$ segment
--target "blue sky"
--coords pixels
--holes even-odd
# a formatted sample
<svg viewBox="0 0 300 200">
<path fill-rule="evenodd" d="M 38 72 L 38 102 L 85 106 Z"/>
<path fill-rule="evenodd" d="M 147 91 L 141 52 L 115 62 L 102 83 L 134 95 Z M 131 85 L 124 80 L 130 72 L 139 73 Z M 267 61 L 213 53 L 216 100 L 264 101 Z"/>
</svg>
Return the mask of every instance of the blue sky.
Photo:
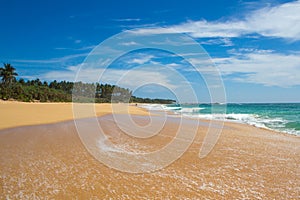
<svg viewBox="0 0 300 200">
<path fill-rule="evenodd" d="M 163 35 L 175 32 L 184 34 L 192 38 L 204 48 L 219 71 L 224 84 L 228 102 L 300 102 L 300 1 L 276 1 L 272 0 L 254 1 L 219 1 L 215 0 L 205 1 L 190 0 L 178 1 L 75 1 L 1 0 L 0 22 L 1 26 L 0 37 L 0 61 L 11 64 L 16 67 L 20 77 L 27 79 L 39 78 L 43 80 L 68 80 L 73 81 L 82 63 L 93 49 L 102 42 L 125 30 L 134 30 L 136 34 L 153 35 Z M 138 88 L 130 82 L 119 82 L 122 86 L 136 89 L 135 94 L 140 96 L 159 97 L 174 97 L 170 94 L 176 90 L 176 77 L 173 81 L 167 70 L 164 75 L 162 68 L 149 67 L 149 65 L 168 66 L 182 72 L 187 78 L 198 95 L 200 101 L 210 101 L 209 92 L 205 87 L 205 81 L 194 74 L 186 72 L 189 64 L 178 57 L 169 56 L 164 52 L 147 51 L 143 50 L 126 55 L 114 61 L 112 69 L 107 77 L 100 80 L 112 83 L 118 82 L 117 77 L 124 72 L 125 67 L 137 70 L 131 75 L 141 77 L 141 73 L 147 74 L 141 79 L 136 79 L 135 83 L 143 84 L 140 80 L 148 80 L 145 76 L 157 83 L 165 83 L 155 88 L 156 92 L 148 85 Z M 146 65 L 143 70 L 137 69 L 138 65 Z M 125 44 L 134 46 L 134 42 Z"/>
</svg>

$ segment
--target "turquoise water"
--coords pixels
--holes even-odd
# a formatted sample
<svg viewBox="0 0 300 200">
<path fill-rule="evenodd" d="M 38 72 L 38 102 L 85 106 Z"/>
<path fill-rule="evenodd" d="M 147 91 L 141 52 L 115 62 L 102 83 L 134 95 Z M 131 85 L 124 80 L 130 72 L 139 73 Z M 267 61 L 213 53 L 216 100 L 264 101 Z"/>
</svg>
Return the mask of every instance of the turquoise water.
<svg viewBox="0 0 300 200">
<path fill-rule="evenodd" d="M 298 135 L 300 136 L 300 103 L 264 103 L 262 104 L 228 104 L 224 105 L 198 104 L 172 105 L 162 106 L 166 110 L 170 110 L 178 114 L 181 114 L 185 116 L 201 118 L 208 119 L 224 119 L 230 121 L 234 121 L 248 124 L 263 128 L 266 128 L 282 132 Z"/>
</svg>

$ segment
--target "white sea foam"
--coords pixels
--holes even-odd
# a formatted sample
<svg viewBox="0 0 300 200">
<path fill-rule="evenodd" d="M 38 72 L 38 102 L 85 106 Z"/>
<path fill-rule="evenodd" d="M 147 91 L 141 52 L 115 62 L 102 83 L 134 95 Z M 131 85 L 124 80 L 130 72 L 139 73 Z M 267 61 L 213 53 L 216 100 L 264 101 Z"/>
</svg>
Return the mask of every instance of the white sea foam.
<svg viewBox="0 0 300 200">
<path fill-rule="evenodd" d="M 108 145 L 107 143 L 107 139 L 101 139 L 99 140 L 98 141 L 98 147 L 104 152 L 122 152 L 125 151 L 115 146 Z"/>
<path fill-rule="evenodd" d="M 150 110 L 166 110 L 174 112 L 175 114 L 190 118 L 194 118 L 212 120 L 218 120 L 236 122 L 247 124 L 260 128 L 263 128 L 283 132 L 296 135 L 300 135 L 300 131 L 290 128 L 286 128 L 285 124 L 286 125 L 289 121 L 283 119 L 279 117 L 275 118 L 271 118 L 266 116 L 262 116 L 257 114 L 232 113 L 224 114 L 220 114 L 216 113 L 210 114 L 201 113 L 201 110 L 203 110 L 206 108 L 196 107 L 189 107 L 189 108 L 177 106 L 169 107 L 164 105 L 156 104 L 144 104 L 143 107 Z"/>
<path fill-rule="evenodd" d="M 293 129 L 286 129 L 285 124 L 290 122 L 281 118 L 273 118 L 263 117 L 258 115 L 252 114 L 233 114 L 235 113 L 227 114 L 200 114 L 196 115 L 191 113 L 189 114 L 186 113 L 182 115 L 184 116 L 194 118 L 204 119 L 211 120 L 222 120 L 226 121 L 242 123 L 251 125 L 259 128 L 263 128 L 282 132 L 295 135 L 300 135 L 300 131 Z"/>
<path fill-rule="evenodd" d="M 267 128 L 266 124 L 267 125 L 270 125 L 276 123 L 282 123 L 286 122 L 282 119 L 280 118 L 269 119 L 260 117 L 259 115 L 251 114 L 239 114 L 231 113 L 229 114 L 202 114 L 194 115 L 196 114 L 188 115 L 190 114 L 185 114 L 185 116 L 189 117 L 213 120 L 221 120 L 239 122 L 249 124 L 254 126 L 263 128 Z"/>
<path fill-rule="evenodd" d="M 179 111 L 177 112 L 186 113 L 197 113 L 201 110 L 206 109 L 204 108 L 196 107 L 194 108 L 183 108 Z"/>
<path fill-rule="evenodd" d="M 163 106 L 163 109 L 166 110 L 180 110 L 183 108 L 179 106 L 175 107 L 171 107 Z"/>
<path fill-rule="evenodd" d="M 166 107 L 160 104 L 140 104 L 139 107 L 144 108 L 151 111 L 159 111 L 164 110 L 164 107 Z"/>
</svg>

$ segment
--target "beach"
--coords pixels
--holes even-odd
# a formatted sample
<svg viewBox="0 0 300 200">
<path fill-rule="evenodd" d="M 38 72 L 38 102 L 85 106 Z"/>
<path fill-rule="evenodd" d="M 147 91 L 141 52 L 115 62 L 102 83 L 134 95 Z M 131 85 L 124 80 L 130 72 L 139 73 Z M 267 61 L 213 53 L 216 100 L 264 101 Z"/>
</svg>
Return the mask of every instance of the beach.
<svg viewBox="0 0 300 200">
<path fill-rule="evenodd" d="M 20 126 L 32 125 L 43 124 L 55 123 L 74 119 L 72 107 L 72 103 L 30 103 L 11 101 L 0 101 L 0 109 L 1 113 L 0 118 L 0 130 L 2 129 Z M 95 106 L 95 113 L 90 113 L 84 114 L 84 112 L 82 117 L 88 117 L 99 116 L 111 113 L 112 112 L 112 108 L 111 104 L 107 104 L 94 104 L 91 106 Z M 130 113 L 141 115 L 148 115 L 148 112 L 144 109 L 137 108 L 136 106 L 130 106 L 128 107 L 124 104 L 118 104 L 120 105 L 115 105 L 117 113 L 126 113 L 128 108 Z"/>
<path fill-rule="evenodd" d="M 68 103 L 34 103 L 0 102 L 0 185 L 0 199 L 111 199 L 255 199 L 298 199 L 300 194 L 300 137 L 258 128 L 249 125 L 227 122 L 221 130 L 221 135 L 213 149 L 206 157 L 199 159 L 199 152 L 208 129 L 208 121 L 202 121 L 196 129 L 197 133 L 192 143 L 181 157 L 162 169 L 149 173 L 128 173 L 111 168 L 93 157 L 88 151 L 80 139 L 73 119 L 72 104 Z M 176 137 L 175 133 L 179 126 L 189 128 L 190 123 L 194 123 L 195 119 L 180 124 L 177 118 L 170 118 L 158 134 L 149 138 L 134 138 L 123 133 L 113 120 L 111 104 L 96 104 L 95 109 L 95 116 L 101 127 L 113 144 L 124 150 L 132 152 L 153 152 L 162 148 Z M 121 116 L 129 112 L 137 124 L 146 125 L 149 121 L 149 112 L 134 105 L 121 104 L 116 107 L 115 114 Z M 81 121 L 95 117 L 88 113 L 82 115 Z M 221 129 L 216 126 L 211 129 Z M 157 115 L 157 121 L 161 120 Z M 108 153 L 113 152 L 109 148 Z"/>
</svg>

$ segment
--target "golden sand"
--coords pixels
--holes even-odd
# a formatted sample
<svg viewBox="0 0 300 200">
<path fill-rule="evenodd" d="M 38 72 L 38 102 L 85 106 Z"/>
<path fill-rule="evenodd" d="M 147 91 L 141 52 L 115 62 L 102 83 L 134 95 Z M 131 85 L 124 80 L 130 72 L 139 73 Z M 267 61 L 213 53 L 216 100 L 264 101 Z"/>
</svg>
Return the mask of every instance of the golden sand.
<svg viewBox="0 0 300 200">
<path fill-rule="evenodd" d="M 134 174 L 121 172 L 110 168 L 93 158 L 86 150 L 78 136 L 73 121 L 59 123 L 0 130 L 0 199 L 155 199 L 298 199 L 300 192 L 300 138 L 257 128 L 251 126 L 231 123 L 226 123 L 219 140 L 212 152 L 207 157 L 200 159 L 198 155 L 208 126 L 199 126 L 195 140 L 189 148 L 180 158 L 164 169 L 151 173 Z M 178 124 L 169 121 L 157 136 L 146 139 L 136 139 L 122 133 L 114 122 L 103 117 L 99 121 L 103 129 L 108 131 L 108 136 L 113 143 L 129 150 L 150 151 L 160 149 L 166 144 L 171 141 Z M 17 104 L 17 107 L 27 109 L 25 115 L 36 112 L 35 117 L 53 116 L 46 120 L 37 118 L 25 119 L 28 124 L 33 122 L 42 123 L 56 122 L 57 113 L 65 113 L 64 117 L 58 118 L 65 121 L 71 116 L 71 107 L 67 104 Z M 109 112 L 109 105 L 99 105 L 100 110 L 97 114 L 106 113 L 104 107 Z M 14 108 L 14 115 L 23 114 L 24 110 Z M 17 118 L 11 115 L 10 120 L 6 119 L 12 126 Z M 38 112 L 44 109 L 48 109 L 46 115 Z M 7 106 L 1 105 L 1 120 L 6 118 L 2 116 L 2 109 Z M 148 122 L 147 117 L 138 119 L 143 122 Z M 14 105 L 7 104 L 11 109 Z M 147 114 L 142 109 L 141 114 Z"/>
<path fill-rule="evenodd" d="M 53 123 L 70 120 L 74 118 L 73 116 L 72 103 L 27 103 L 11 101 L 0 101 L 0 130 L 2 129 L 20 126 L 30 125 L 45 124 Z M 116 113 L 127 113 L 127 108 L 131 114 L 144 115 L 150 114 L 145 110 L 141 108 L 134 106 L 127 106 L 127 104 L 114 104 Z M 97 116 L 101 116 L 112 112 L 112 104 L 94 104 L 95 108 L 95 112 Z M 88 113 L 82 117 L 94 117 L 89 113 Z M 86 103 L 81 106 L 85 107 Z"/>
</svg>

